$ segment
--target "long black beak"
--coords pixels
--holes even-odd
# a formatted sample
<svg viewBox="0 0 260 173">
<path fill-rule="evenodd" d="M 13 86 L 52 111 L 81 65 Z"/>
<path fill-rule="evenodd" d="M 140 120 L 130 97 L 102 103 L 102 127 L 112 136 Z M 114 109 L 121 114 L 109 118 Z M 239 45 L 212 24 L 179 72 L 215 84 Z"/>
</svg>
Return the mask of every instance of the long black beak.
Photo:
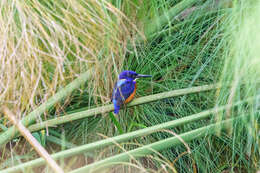
<svg viewBox="0 0 260 173">
<path fill-rule="evenodd" d="M 145 77 L 143 78 L 148 77 L 152 77 L 152 75 L 147 75 L 139 74 L 135 77 L 138 78 L 142 78 Z"/>
</svg>

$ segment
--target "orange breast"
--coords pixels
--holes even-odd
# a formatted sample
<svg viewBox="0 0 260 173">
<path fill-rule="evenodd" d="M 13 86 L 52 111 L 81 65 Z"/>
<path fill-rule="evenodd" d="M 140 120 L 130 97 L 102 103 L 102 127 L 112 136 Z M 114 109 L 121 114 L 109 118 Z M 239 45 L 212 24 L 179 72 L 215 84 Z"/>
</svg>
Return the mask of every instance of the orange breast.
<svg viewBox="0 0 260 173">
<path fill-rule="evenodd" d="M 137 86 L 135 83 L 135 88 L 133 92 L 124 102 L 126 104 L 133 100 L 134 97 L 136 92 Z"/>
</svg>

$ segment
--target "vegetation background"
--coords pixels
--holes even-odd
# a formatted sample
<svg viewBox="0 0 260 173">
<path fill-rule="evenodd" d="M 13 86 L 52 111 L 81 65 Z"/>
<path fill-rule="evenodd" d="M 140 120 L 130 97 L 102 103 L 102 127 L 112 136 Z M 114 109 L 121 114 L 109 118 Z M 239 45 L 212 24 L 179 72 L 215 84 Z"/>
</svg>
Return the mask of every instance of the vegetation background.
<svg viewBox="0 0 260 173">
<path fill-rule="evenodd" d="M 259 160 L 259 109 L 260 43 L 260 21 L 260 2 L 252 0 L 245 1 L 191 0 L 107 0 L 46 1 L 34 0 L 1 0 L 0 5 L 0 105 L 7 105 L 19 119 L 23 118 L 81 74 L 90 71 L 88 80 L 64 99 L 53 106 L 42 117 L 38 116 L 37 122 L 61 116 L 79 112 L 110 103 L 110 98 L 113 86 L 118 74 L 124 69 L 133 70 L 142 74 L 151 74 L 153 78 L 138 81 L 137 97 L 190 87 L 221 83 L 223 88 L 166 99 L 159 99 L 155 102 L 121 110 L 118 118 L 106 113 L 60 125 L 33 133 L 34 137 L 51 153 L 57 152 L 96 141 L 181 118 L 223 105 L 231 105 L 238 101 L 244 101 L 249 98 L 257 98 L 249 102 L 216 114 L 212 114 L 209 118 L 155 133 L 112 146 L 106 147 L 63 159 L 58 162 L 66 172 L 123 152 L 193 130 L 224 119 L 244 115 L 242 119 L 231 124 L 226 132 L 219 129 L 218 133 L 201 138 L 151 154 L 131 162 L 123 162 L 105 171 L 116 172 L 255 172 L 260 169 Z M 4 169 L 37 158 L 37 154 L 23 138 L 17 137 L 1 148 L 0 168 Z M 12 125 L 1 113 L 0 125 L 2 134 Z M 47 168 L 43 167 L 42 172 L 52 172 Z M 32 167 L 23 172 L 33 172 Z"/>
</svg>

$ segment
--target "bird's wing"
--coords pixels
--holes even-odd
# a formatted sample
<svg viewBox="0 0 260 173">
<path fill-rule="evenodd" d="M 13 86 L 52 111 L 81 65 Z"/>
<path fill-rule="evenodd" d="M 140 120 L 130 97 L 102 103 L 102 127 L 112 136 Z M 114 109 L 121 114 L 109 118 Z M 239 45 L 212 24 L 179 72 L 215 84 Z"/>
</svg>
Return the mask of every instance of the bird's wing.
<svg viewBox="0 0 260 173">
<path fill-rule="evenodd" d="M 121 80 L 119 80 L 116 84 L 113 91 L 112 100 L 116 100 L 117 104 L 118 105 L 122 105 L 125 100 L 134 92 L 135 88 L 135 81 Z"/>
</svg>

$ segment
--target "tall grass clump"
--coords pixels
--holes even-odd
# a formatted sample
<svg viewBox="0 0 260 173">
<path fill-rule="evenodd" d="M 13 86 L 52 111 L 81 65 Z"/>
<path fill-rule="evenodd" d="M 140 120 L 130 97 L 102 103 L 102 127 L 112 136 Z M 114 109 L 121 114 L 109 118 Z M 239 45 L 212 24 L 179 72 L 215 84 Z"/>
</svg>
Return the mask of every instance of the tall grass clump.
<svg viewBox="0 0 260 173">
<path fill-rule="evenodd" d="M 216 118 L 218 121 L 239 115 L 247 115 L 240 121 L 232 126 L 230 125 L 228 138 L 233 138 L 228 144 L 230 149 L 226 154 L 230 156 L 230 158 L 226 166 L 231 170 L 245 170 L 255 172 L 259 167 L 260 152 L 259 147 L 259 127 L 260 85 L 259 81 L 260 71 L 260 32 L 259 34 L 260 26 L 259 18 L 260 16 L 260 1 L 236 1 L 232 10 L 231 19 L 226 29 L 226 33 L 227 49 L 223 55 L 225 62 L 222 74 L 220 80 L 224 85 L 229 85 L 231 88 L 222 88 L 216 93 L 218 105 L 223 104 L 231 104 L 237 101 L 244 100 L 249 97 L 255 97 L 251 104 L 246 106 L 240 106 L 235 110 L 230 108 L 226 112 L 219 114 Z"/>
<path fill-rule="evenodd" d="M 145 79 L 138 81 L 137 97 L 145 95 L 209 84 L 222 83 L 222 88 L 218 90 L 212 90 L 163 99 L 147 104 L 129 108 L 123 108 L 118 116 L 96 116 L 48 128 L 47 147 L 49 151 L 55 152 L 80 145 L 91 146 L 96 149 L 65 159 L 61 159 L 60 163 L 70 163 L 62 166 L 69 171 L 92 163 L 91 168 L 103 163 L 114 164 L 111 160 L 119 164 L 104 171 L 109 172 L 225 172 L 229 171 L 254 172 L 259 168 L 258 132 L 259 102 L 245 103 L 248 98 L 256 97 L 259 92 L 258 78 L 259 74 L 259 38 L 258 29 L 259 3 L 251 1 L 247 2 L 229 1 L 222 2 L 214 0 L 203 1 L 185 0 L 170 0 L 132 1 L 110 0 L 111 4 L 106 1 L 79 1 L 39 2 L 34 0 L 21 2 L 15 1 L 8 5 L 1 3 L 2 7 L 10 6 L 12 10 L 29 8 L 17 14 L 18 17 L 8 18 L 13 24 L 21 27 L 18 34 L 22 39 L 19 43 L 23 43 L 24 33 L 37 33 L 41 39 L 30 38 L 35 41 L 31 45 L 37 46 L 37 56 L 30 55 L 38 60 L 41 56 L 49 70 L 39 72 L 37 68 L 32 73 L 51 75 L 50 82 L 54 82 L 63 79 L 60 86 L 64 86 L 68 81 L 87 69 L 94 67 L 95 73 L 88 86 L 79 91 L 72 94 L 70 103 L 64 107 L 64 112 L 70 114 L 96 107 L 96 103 L 108 102 L 115 75 L 123 69 L 133 70 L 139 73 L 153 75 L 152 79 Z M 166 130 L 162 130 L 132 138 L 128 141 L 114 142 L 114 146 L 103 145 L 104 147 L 94 146 L 106 138 L 116 136 L 120 134 L 127 136 L 128 132 L 137 130 L 171 121 L 176 120 L 217 107 L 228 105 L 227 110 L 223 109 L 217 113 L 213 112 L 202 119 L 170 127 Z M 2 155 L 2 168 L 33 158 L 29 152 L 25 155 L 11 154 L 11 159 L 4 159 L 10 155 Z M 218 119 L 218 127 L 223 124 L 223 120 L 236 116 L 243 117 L 237 121 L 227 120 L 224 124 L 229 127 L 229 134 L 217 129 L 218 135 L 215 135 L 215 124 L 208 125 Z M 32 100 L 42 102 L 42 96 L 48 88 L 43 80 L 42 75 L 36 75 L 39 79 L 38 85 L 41 89 L 35 91 L 37 97 Z M 203 128 L 203 133 L 191 134 L 193 140 L 186 143 L 178 137 L 184 134 L 196 131 Z M 146 152 L 145 148 L 158 144 L 161 151 L 147 152 L 144 157 L 139 158 L 138 152 Z M 135 25 L 147 35 L 147 42 L 140 42 Z M 67 54 L 62 66 L 58 64 L 60 55 L 58 50 L 64 50 Z M 171 142 L 164 146 L 160 144 L 174 136 L 179 145 L 173 146 Z M 25 25 L 33 20 L 23 20 L 26 15 L 30 19 L 37 15 L 39 20 L 31 25 Z M 132 160 L 126 163 L 118 159 L 128 160 L 129 156 Z M 232 104 L 238 102 L 240 106 L 232 107 Z M 170 11 L 177 16 L 169 17 Z M 51 89 L 53 94 L 58 88 Z M 30 9 L 34 15 L 29 15 Z M 161 15 L 163 22 L 159 22 Z M 54 22 L 48 23 L 51 18 Z M 49 53 L 41 55 L 44 51 Z M 152 28 L 144 28 L 154 25 Z M 133 43 L 130 49 L 129 43 Z M 35 63 L 37 67 L 41 63 Z M 28 105 L 29 109 L 34 106 Z M 129 21 L 134 21 L 134 25 Z"/>
<path fill-rule="evenodd" d="M 134 70 L 140 73 L 153 75 L 152 80 L 142 80 L 138 81 L 138 85 L 137 96 L 158 93 L 165 91 L 207 84 L 217 83 L 223 67 L 223 53 L 226 48 L 226 42 L 224 36 L 226 26 L 230 20 L 230 9 L 220 6 L 213 1 L 202 2 L 198 1 L 194 6 L 187 9 L 182 13 L 172 18 L 168 18 L 168 23 L 157 32 L 150 36 L 148 42 L 136 45 L 136 54 L 127 53 L 124 63 L 124 69 L 129 69 Z M 225 162 L 222 156 L 226 151 L 222 148 L 224 144 L 222 140 L 212 134 L 207 137 L 188 143 L 189 151 L 183 145 L 161 151 L 160 154 L 154 154 L 136 161 L 130 167 L 136 167 L 151 171 L 160 171 L 178 170 L 181 172 L 188 172 L 194 170 L 211 172 L 216 170 L 223 171 Z M 215 106 L 215 91 L 208 91 L 189 95 L 166 99 L 145 105 L 127 109 L 121 110 L 118 119 L 124 133 L 147 127 L 183 117 L 209 109 Z M 100 140 L 103 136 L 97 137 L 96 133 L 108 136 L 114 136 L 120 134 L 108 116 L 93 124 L 91 119 L 75 124 L 67 124 L 64 128 L 74 129 L 66 134 L 68 139 L 72 138 L 77 139 L 81 138 L 81 144 L 87 141 Z M 171 134 L 164 132 L 159 132 L 148 136 L 139 138 L 123 144 L 119 147 L 109 147 L 105 149 L 96 150 L 87 154 L 91 158 L 97 161 L 103 158 L 153 142 L 159 141 L 171 136 Z M 140 18 L 145 21 L 154 17 L 159 17 L 177 4 L 177 1 L 161 1 L 153 0 L 149 5 L 145 6 L 147 12 L 146 16 Z M 183 126 L 171 129 L 176 135 L 185 132 L 210 124 L 210 119 L 187 124 Z M 126 171 L 129 167 L 115 167 Z M 166 165 L 164 170 L 161 165 Z M 136 9 L 143 9 L 143 6 Z M 232 140 L 228 138 L 228 143 Z M 170 165 L 173 160 L 174 164 Z"/>
<path fill-rule="evenodd" d="M 185 15 L 172 18 L 168 18 L 168 23 L 159 31 L 154 34 L 146 43 L 137 45 L 136 54 L 127 54 L 124 63 L 124 68 L 134 70 L 140 73 L 153 75 L 152 80 L 142 80 L 138 81 L 138 85 L 137 96 L 158 93 L 165 91 L 207 84 L 217 83 L 223 64 L 222 54 L 226 45 L 223 37 L 225 26 L 229 20 L 230 9 L 221 8 L 212 1 L 203 2 L 199 1 L 192 7 L 185 10 Z M 160 154 L 154 154 L 136 161 L 129 167 L 136 167 L 151 171 L 151 172 L 161 170 L 161 172 L 173 170 L 178 170 L 181 172 L 188 172 L 194 170 L 211 172 L 215 170 L 224 170 L 221 168 L 223 161 L 221 154 L 226 151 L 215 149 L 216 146 L 220 147 L 223 143 L 215 136 L 209 135 L 208 137 L 192 141 L 188 144 L 189 152 L 183 145 L 161 151 Z M 209 91 L 161 100 L 145 105 L 127 109 L 121 110 L 118 119 L 124 133 L 147 127 L 183 117 L 212 108 L 215 104 L 215 91 Z M 151 135 L 133 140 L 128 143 L 122 144 L 120 150 L 114 147 L 93 151 L 95 160 L 96 161 L 108 156 L 154 142 L 166 139 L 173 134 L 165 132 L 158 132 Z M 96 129 L 88 133 L 85 137 L 89 141 L 93 140 L 93 133 L 99 133 L 111 136 L 120 134 L 115 128 L 109 117 L 104 117 L 97 125 Z M 155 12 L 154 16 L 160 16 L 176 5 L 177 1 L 171 1 L 167 3 L 164 1 L 152 1 L 149 11 Z M 211 119 L 206 119 L 179 127 L 170 129 L 176 134 L 186 132 L 209 124 Z M 113 170 L 123 168 L 127 169 L 128 167 L 118 167 Z M 72 137 L 75 132 L 67 135 Z M 78 128 L 78 132 L 83 131 Z"/>
<path fill-rule="evenodd" d="M 65 108 L 76 96 L 77 100 L 71 105 L 77 105 L 83 102 L 87 105 L 92 105 L 96 103 L 104 103 L 110 100 L 110 94 L 114 81 L 112 78 L 115 71 L 119 71 L 123 65 L 124 56 L 127 51 L 127 44 L 133 43 L 133 33 L 137 32 L 136 28 L 121 11 L 113 6 L 110 2 L 101 0 L 95 1 L 41 1 L 37 0 L 23 1 L 2 0 L 0 4 L 0 86 L 0 106 L 5 105 L 9 107 L 19 119 L 23 118 L 56 93 L 81 74 L 91 69 L 94 69 L 87 86 L 83 85 L 79 90 L 60 102 L 51 107 L 51 113 L 55 116 L 61 116 L 60 112 L 66 111 Z M 20 154 L 27 152 L 31 148 L 14 142 L 15 146 L 11 152 L 5 148 L 1 148 L 2 157 L 0 162 L 9 163 L 8 158 L 12 158 L 12 163 L 16 163 L 17 160 L 13 158 L 27 158 L 27 155 L 20 157 Z M 52 141 L 61 145 L 60 139 L 56 137 L 59 132 L 58 128 L 47 130 L 42 136 L 43 141 Z M 14 133 L 8 133 L 8 137 L 4 133 L 11 124 L 0 114 L 1 135 L 5 135 L 8 139 L 13 137 Z M 29 151 L 28 159 L 34 156 Z M 38 115 L 38 121 L 41 121 L 40 115 Z"/>
<path fill-rule="evenodd" d="M 104 102 L 109 101 L 109 96 L 113 83 L 112 79 L 113 69 L 120 69 L 122 65 L 126 49 L 127 40 L 132 40 L 131 34 L 136 31 L 128 19 L 116 8 L 110 3 L 106 1 L 71 1 L 67 0 L 63 1 L 40 1 L 36 0 L 28 1 L 18 1 L 4 0 L 0 2 L 0 51 L 0 105 L 8 105 L 20 118 L 30 112 L 71 81 L 81 73 L 86 71 L 91 68 L 95 69 L 91 79 L 89 92 L 96 96 L 95 99 Z M 68 104 L 69 98 L 59 105 Z"/>
<path fill-rule="evenodd" d="M 253 60 L 248 60 L 244 59 L 239 64 L 233 54 L 239 55 L 239 51 L 244 51 L 244 58 L 250 56 L 245 54 L 249 49 L 252 44 L 255 44 L 254 53 L 259 45 L 257 42 L 250 42 L 250 36 L 248 39 L 247 34 L 252 33 L 252 38 L 258 29 L 258 24 L 254 25 L 255 30 L 253 33 L 251 29 L 247 32 L 241 31 L 244 35 L 243 39 L 239 38 L 237 34 L 243 27 L 242 23 L 246 18 L 253 23 L 247 25 L 250 27 L 259 18 L 244 14 L 246 10 L 251 13 L 250 8 L 245 5 L 239 6 L 235 3 L 222 4 L 222 8 L 215 7 L 213 1 L 208 1 L 203 4 L 198 2 L 193 8 L 192 13 L 180 20 L 176 18 L 169 21 L 169 25 L 165 26 L 162 31 L 153 37 L 148 44 L 140 46 L 138 50 L 138 57 L 134 56 L 129 56 L 126 63 L 127 67 L 143 73 L 148 73 L 153 75 L 153 81 L 140 81 L 138 94 L 142 95 L 148 92 L 155 93 L 173 89 L 208 83 L 217 83 L 220 77 L 223 85 L 223 89 L 210 92 L 184 96 L 179 98 L 167 99 L 132 109 L 126 110 L 120 120 L 124 127 L 125 131 L 150 126 L 175 119 L 216 106 L 228 104 L 243 100 L 251 96 L 256 96 L 259 86 L 256 81 L 259 77 L 259 72 L 254 72 L 259 69 L 259 56 Z M 257 119 L 259 103 L 249 103 L 253 106 L 249 106 L 244 104 L 238 108 L 226 110 L 223 115 L 231 114 L 223 119 L 238 115 L 244 115 L 250 111 L 254 111 L 249 119 L 245 118 L 237 123 L 228 125 L 237 129 L 238 124 L 244 124 L 239 131 L 235 130 L 233 136 L 229 136 L 224 133 L 220 136 L 210 135 L 202 139 L 193 141 L 189 143 L 190 153 L 182 154 L 187 151 L 183 146 L 179 146 L 159 152 L 168 160 L 175 160 L 175 168 L 181 172 L 188 172 L 192 171 L 194 167 L 200 172 L 204 171 L 207 172 L 239 170 L 244 171 L 255 171 L 259 166 L 259 152 L 257 148 L 259 144 L 257 137 L 259 133 L 258 123 Z M 241 78 L 242 70 L 249 74 L 250 78 L 245 77 L 248 81 L 244 82 L 240 81 L 240 86 L 236 86 L 239 93 L 232 95 L 237 95 L 238 99 L 232 99 L 228 102 L 228 96 L 234 88 L 234 77 Z M 197 128 L 206 125 L 212 121 L 209 119 L 195 123 L 191 123 L 184 126 L 172 129 L 177 134 Z M 168 138 L 168 134 L 160 132 L 137 141 L 143 144 Z M 161 163 L 152 159 L 154 167 L 159 168 Z M 245 70 L 241 67 L 248 66 L 253 66 Z M 251 154 L 249 159 L 247 153 L 249 150 Z M 144 163 L 151 159 L 144 158 Z M 221 118 L 221 113 L 219 114 L 217 120 Z M 246 84 L 250 89 L 246 91 Z M 248 72 L 254 73 L 251 77 Z M 227 7 L 234 7 L 234 10 Z M 235 47 L 241 43 L 240 47 Z M 240 72 L 235 75 L 235 71 Z M 249 122 L 251 125 L 247 127 Z M 244 135 L 249 131 L 248 135 Z"/>
</svg>

